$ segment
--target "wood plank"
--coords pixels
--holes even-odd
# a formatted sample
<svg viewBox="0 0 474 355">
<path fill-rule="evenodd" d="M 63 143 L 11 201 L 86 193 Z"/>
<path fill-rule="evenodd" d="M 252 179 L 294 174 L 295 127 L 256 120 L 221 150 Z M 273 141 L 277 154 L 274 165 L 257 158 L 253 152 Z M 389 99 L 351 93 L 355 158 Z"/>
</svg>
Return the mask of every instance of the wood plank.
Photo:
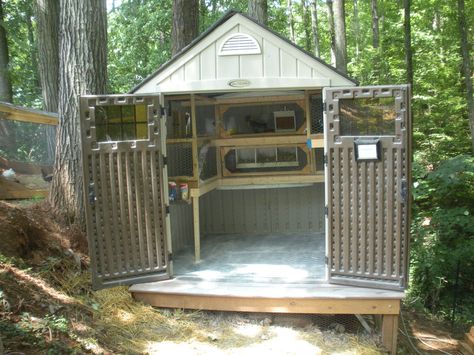
<svg viewBox="0 0 474 355">
<path fill-rule="evenodd" d="M 199 197 L 215 189 L 219 186 L 220 186 L 220 179 L 216 178 L 211 179 L 213 180 L 209 180 L 199 186 L 199 188 L 191 188 L 190 191 L 190 196 L 193 197 Z"/>
<path fill-rule="evenodd" d="M 243 177 L 229 177 L 221 179 L 220 186 L 231 186 L 254 185 L 261 185 L 284 184 L 296 184 L 300 183 L 304 184 L 309 183 L 315 183 L 324 182 L 324 175 L 321 174 L 317 175 L 295 175 L 265 176 Z"/>
<path fill-rule="evenodd" d="M 219 105 L 230 104 L 234 105 L 239 104 L 245 105 L 250 104 L 254 105 L 257 104 L 280 103 L 291 103 L 295 102 L 299 100 L 304 100 L 305 98 L 304 94 L 298 94 L 294 95 L 285 95 L 263 96 L 248 97 L 228 98 L 217 98 L 216 101 Z"/>
<path fill-rule="evenodd" d="M 4 190 L 0 191 L 0 200 L 6 200 L 25 199 L 29 199 L 33 198 L 42 197 L 43 198 L 48 196 L 49 192 L 49 190 L 39 189 L 29 189 L 25 188 L 24 190 Z"/>
<path fill-rule="evenodd" d="M 192 197 L 193 211 L 194 239 L 195 257 L 195 261 L 196 263 L 200 261 L 200 230 L 199 201 L 199 197 Z"/>
<path fill-rule="evenodd" d="M 193 176 L 194 178 L 198 183 L 199 186 L 199 166 L 198 157 L 199 155 L 197 141 L 197 136 L 196 113 L 196 107 L 195 102 L 196 104 L 195 95 L 191 93 L 191 104 L 192 136 L 193 137 L 192 142 L 192 146 L 193 168 Z"/>
<path fill-rule="evenodd" d="M 54 113 L 18 106 L 3 102 L 0 102 L 0 118 L 24 122 L 53 125 L 58 125 L 59 122 L 58 115 Z"/>
<path fill-rule="evenodd" d="M 270 135 L 266 135 L 238 137 L 232 137 L 216 139 L 214 142 L 215 146 L 219 147 L 228 146 L 259 146 L 263 145 L 290 144 L 302 144 L 306 143 L 306 135 L 278 135 L 273 133 Z"/>
<path fill-rule="evenodd" d="M 388 350 L 390 354 L 396 354 L 397 345 L 398 327 L 399 319 L 398 315 L 390 314 L 384 314 L 382 320 L 382 343 L 387 350 Z"/>
<path fill-rule="evenodd" d="M 286 313 L 323 314 L 388 314 L 393 313 L 397 308 L 397 304 L 401 301 L 386 299 L 329 299 L 307 298 L 280 298 L 258 297 L 251 298 L 245 297 L 237 297 L 205 295 L 190 295 L 167 293 L 162 294 L 139 292 L 132 292 L 135 299 L 156 307 L 188 309 L 224 311 L 255 312 Z M 390 327 L 387 320 L 384 334 L 389 334 Z M 387 335 L 387 344 L 392 344 L 393 338 L 393 334 L 390 340 Z M 391 317 L 399 319 L 396 315 L 391 315 Z M 394 326 L 393 319 L 390 325 Z"/>
</svg>

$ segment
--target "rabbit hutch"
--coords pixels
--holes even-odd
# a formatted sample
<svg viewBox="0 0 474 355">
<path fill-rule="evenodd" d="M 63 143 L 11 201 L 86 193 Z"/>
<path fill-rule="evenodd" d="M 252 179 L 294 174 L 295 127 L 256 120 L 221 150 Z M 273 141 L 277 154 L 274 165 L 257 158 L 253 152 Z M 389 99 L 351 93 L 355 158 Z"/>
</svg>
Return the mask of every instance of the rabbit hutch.
<svg viewBox="0 0 474 355">
<path fill-rule="evenodd" d="M 410 162 L 410 114 L 408 86 L 359 87 L 355 81 L 240 12 L 230 12 L 126 95 L 81 96 L 81 125 L 87 222 L 94 288 L 128 284 L 135 298 L 159 307 L 259 312 L 380 315 L 383 344 L 391 351 L 395 351 L 400 306 L 407 280 Z"/>
</svg>

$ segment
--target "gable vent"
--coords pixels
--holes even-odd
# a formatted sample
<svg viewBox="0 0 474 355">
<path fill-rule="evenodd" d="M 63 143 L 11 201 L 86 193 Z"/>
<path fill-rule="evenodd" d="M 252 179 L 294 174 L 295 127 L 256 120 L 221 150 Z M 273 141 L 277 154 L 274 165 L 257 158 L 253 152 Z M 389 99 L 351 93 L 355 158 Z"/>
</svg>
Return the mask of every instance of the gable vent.
<svg viewBox="0 0 474 355">
<path fill-rule="evenodd" d="M 246 34 L 240 33 L 229 35 L 229 37 L 222 43 L 219 53 L 220 56 L 229 55 L 234 55 L 257 54 L 261 54 L 261 49 L 259 44 L 257 40 L 251 36 Z"/>
</svg>

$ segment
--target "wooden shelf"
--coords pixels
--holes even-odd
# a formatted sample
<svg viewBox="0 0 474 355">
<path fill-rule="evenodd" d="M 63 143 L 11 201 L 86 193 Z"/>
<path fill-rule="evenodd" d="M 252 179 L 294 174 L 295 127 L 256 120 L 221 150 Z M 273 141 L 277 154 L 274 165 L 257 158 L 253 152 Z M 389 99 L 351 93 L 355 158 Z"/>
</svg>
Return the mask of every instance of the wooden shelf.
<svg viewBox="0 0 474 355">
<path fill-rule="evenodd" d="M 268 135 L 260 135 L 256 136 L 254 135 L 250 136 L 250 135 L 236 137 L 226 138 L 220 138 L 215 140 L 215 146 L 221 147 L 224 146 L 250 146 L 269 145 L 292 144 L 299 144 L 306 143 L 307 135 L 278 135 L 274 134 Z"/>
</svg>

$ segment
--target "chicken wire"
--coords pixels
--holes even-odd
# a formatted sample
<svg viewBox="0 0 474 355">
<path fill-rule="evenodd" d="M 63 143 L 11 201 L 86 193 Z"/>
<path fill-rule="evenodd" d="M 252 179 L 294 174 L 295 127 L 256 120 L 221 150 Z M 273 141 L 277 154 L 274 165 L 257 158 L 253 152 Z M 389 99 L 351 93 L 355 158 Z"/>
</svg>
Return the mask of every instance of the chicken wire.
<svg viewBox="0 0 474 355">
<path fill-rule="evenodd" d="M 217 176 L 217 150 L 215 146 L 210 146 L 210 142 L 201 145 L 198 150 L 199 151 L 198 155 L 199 167 L 199 177 L 201 181 L 204 181 L 216 176 Z"/>
<path fill-rule="evenodd" d="M 55 148 L 56 142 L 56 126 L 51 125 L 25 122 L 15 121 L 0 118 L 0 157 L 12 161 L 48 165 L 52 165 L 54 161 Z"/>
<path fill-rule="evenodd" d="M 321 94 L 310 95 L 310 106 L 311 128 L 311 133 L 314 134 L 323 133 L 323 105 L 322 98 Z"/>
<path fill-rule="evenodd" d="M 168 173 L 169 177 L 175 177 L 186 176 L 193 177 L 193 162 L 192 147 L 192 143 L 188 143 L 177 143 L 167 144 Z"/>
</svg>

